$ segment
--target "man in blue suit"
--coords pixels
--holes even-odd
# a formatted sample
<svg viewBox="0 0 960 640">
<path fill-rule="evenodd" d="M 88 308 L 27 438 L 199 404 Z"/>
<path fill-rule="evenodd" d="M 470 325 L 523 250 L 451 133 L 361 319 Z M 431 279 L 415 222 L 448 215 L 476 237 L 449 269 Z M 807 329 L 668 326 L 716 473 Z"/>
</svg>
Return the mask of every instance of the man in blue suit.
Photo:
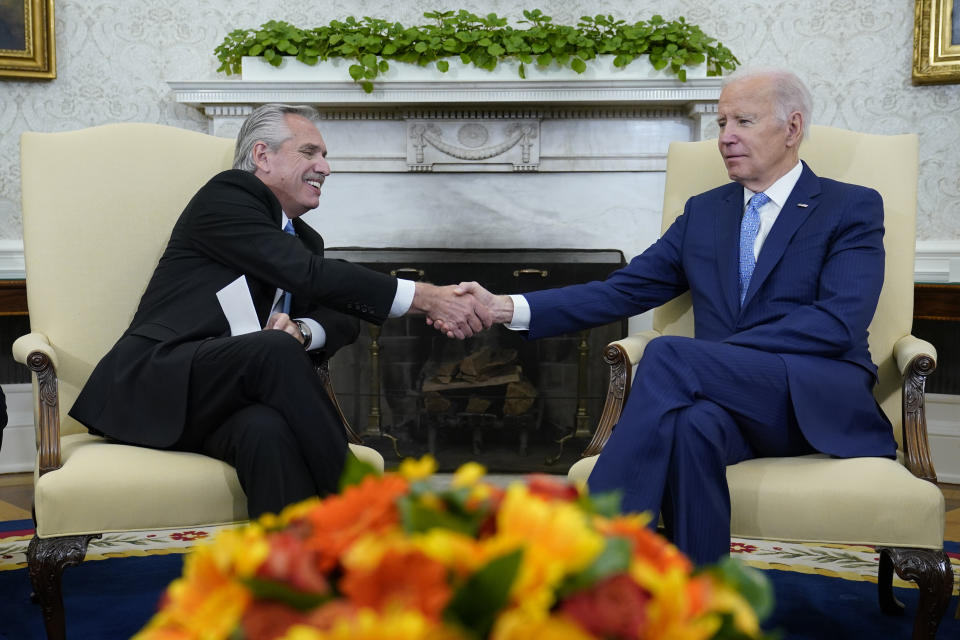
<svg viewBox="0 0 960 640">
<path fill-rule="evenodd" d="M 722 90 L 718 105 L 719 149 L 732 183 L 688 199 L 683 213 L 658 241 L 607 280 L 514 296 L 493 296 L 474 283 L 463 283 L 460 290 L 480 294 L 498 321 L 536 338 L 597 326 L 654 308 L 690 290 L 695 314 L 695 338 L 664 336 L 650 342 L 640 362 L 628 403 L 589 480 L 591 491 L 622 490 L 625 510 L 661 512 L 669 535 L 698 564 L 713 562 L 729 551 L 730 502 L 724 467 L 751 458 L 821 452 L 840 457 L 895 455 L 892 428 L 872 396 L 877 371 L 869 355 L 867 337 L 882 285 L 884 265 L 882 200 L 876 191 L 819 177 L 799 159 L 798 148 L 810 122 L 810 92 L 792 72 L 765 71 L 735 76 Z"/>
</svg>

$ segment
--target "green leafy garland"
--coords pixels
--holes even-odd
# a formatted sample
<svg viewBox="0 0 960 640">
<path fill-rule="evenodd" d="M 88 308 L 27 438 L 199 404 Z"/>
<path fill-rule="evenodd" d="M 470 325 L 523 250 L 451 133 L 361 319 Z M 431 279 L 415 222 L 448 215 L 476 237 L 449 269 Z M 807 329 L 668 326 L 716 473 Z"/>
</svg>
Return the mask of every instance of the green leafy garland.
<svg viewBox="0 0 960 640">
<path fill-rule="evenodd" d="M 242 56 L 261 56 L 277 67 L 284 56 L 293 56 L 310 66 L 334 56 L 357 60 L 349 69 L 349 75 L 369 93 L 377 76 L 387 71 L 391 60 L 425 66 L 433 62 L 442 73 L 449 69 L 447 58 L 459 56 L 463 63 L 491 70 L 503 59 L 520 60 L 519 75 L 525 78 L 525 65 L 547 66 L 554 62 L 580 73 L 586 69 L 585 61 L 600 55 L 615 55 L 614 66 L 625 67 L 638 57 L 646 55 L 655 69 L 667 69 L 682 81 L 686 81 L 686 68 L 706 63 L 708 75 L 715 76 L 735 69 L 739 62 L 730 50 L 681 17 L 669 22 L 657 14 L 649 20 L 629 24 L 610 15 L 582 16 L 576 26 L 555 24 L 550 17 L 535 9 L 523 12 L 526 29 L 516 29 L 492 12 L 483 18 L 464 10 L 423 13 L 435 23 L 411 27 L 375 18 L 349 18 L 312 29 L 301 29 L 282 21 L 269 21 L 257 29 L 238 29 L 229 33 L 214 51 L 221 64 L 218 70 L 230 74 L 240 72 Z"/>
</svg>

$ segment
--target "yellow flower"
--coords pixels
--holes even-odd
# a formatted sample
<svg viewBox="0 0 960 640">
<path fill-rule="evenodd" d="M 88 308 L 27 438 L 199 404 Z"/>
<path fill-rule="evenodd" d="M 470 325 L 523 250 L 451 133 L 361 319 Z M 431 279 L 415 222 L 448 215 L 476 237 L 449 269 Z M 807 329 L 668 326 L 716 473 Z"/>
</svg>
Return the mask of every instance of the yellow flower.
<svg viewBox="0 0 960 640">
<path fill-rule="evenodd" d="M 524 485 L 512 485 L 507 490 L 497 515 L 497 534 L 483 542 L 486 559 L 491 559 L 520 547 L 525 548 L 519 574 L 511 592 L 512 600 L 527 609 L 547 611 L 554 603 L 554 588 L 565 576 L 586 568 L 604 548 L 604 538 L 589 527 L 588 517 L 575 503 L 560 501 L 547 501 L 530 494 Z"/>
<path fill-rule="evenodd" d="M 482 479 L 486 472 L 486 468 L 481 464 L 474 462 L 467 462 L 459 467 L 454 474 L 451 483 L 454 488 L 470 487 L 475 485 Z"/>
<path fill-rule="evenodd" d="M 290 628 L 282 640 L 463 640 L 463 636 L 444 626 L 434 623 L 415 610 L 393 610 L 381 615 L 369 609 L 361 609 L 355 617 L 339 619 L 330 630 L 320 630 L 312 627 L 297 625 Z"/>
<path fill-rule="evenodd" d="M 435 528 L 411 538 L 411 543 L 425 554 L 462 575 L 474 571 L 485 563 L 480 550 L 480 545 L 474 538 L 446 529 Z"/>
<path fill-rule="evenodd" d="M 592 640 L 593 636 L 587 633 L 574 623 L 565 618 L 559 617 L 530 615 L 521 609 L 510 609 L 499 616 L 491 633 L 491 640 L 531 640 L 535 639 L 556 640 Z"/>
<path fill-rule="evenodd" d="M 150 621 L 146 627 L 135 637 L 139 640 L 156 640 L 173 637 L 179 632 L 183 637 L 200 640 L 224 638 L 229 637 L 239 621 L 251 598 L 250 592 L 221 568 L 212 546 L 203 546 L 195 549 L 185 560 L 183 577 L 174 581 L 168 588 L 166 595 L 167 603 Z"/>
<path fill-rule="evenodd" d="M 403 477 L 409 481 L 414 481 L 424 479 L 435 473 L 437 469 L 437 464 L 435 459 L 428 454 L 417 460 L 410 458 L 404 459 L 401 463 L 398 469 L 398 473 Z"/>
<path fill-rule="evenodd" d="M 739 593 L 724 584 L 714 584 L 709 598 L 708 607 L 711 611 L 727 612 L 732 613 L 735 627 L 750 636 L 755 636 L 760 632 L 759 623 L 755 611 Z"/>
<path fill-rule="evenodd" d="M 264 530 L 255 522 L 247 526 L 239 529 L 227 529 L 218 534 L 213 543 L 207 547 L 217 567 L 223 572 L 245 578 L 253 576 L 256 571 L 267 557 L 270 551 L 269 544 L 266 539 Z"/>
</svg>

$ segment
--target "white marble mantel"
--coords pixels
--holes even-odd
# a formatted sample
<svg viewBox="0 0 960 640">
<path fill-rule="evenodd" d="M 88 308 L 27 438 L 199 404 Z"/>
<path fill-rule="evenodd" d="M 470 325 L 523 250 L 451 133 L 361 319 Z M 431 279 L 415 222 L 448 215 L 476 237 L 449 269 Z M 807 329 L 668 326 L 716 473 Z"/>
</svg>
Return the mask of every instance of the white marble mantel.
<svg viewBox="0 0 960 640">
<path fill-rule="evenodd" d="M 256 106 L 267 102 L 308 103 L 319 109 L 333 173 L 325 184 L 320 207 L 304 218 L 323 233 L 328 247 L 414 247 L 619 249 L 630 259 L 658 238 L 666 149 L 673 140 L 695 140 L 715 135 L 714 116 L 722 82 L 718 78 L 694 77 L 682 82 L 671 76 L 602 79 L 544 79 L 520 82 L 515 78 L 472 81 L 441 76 L 433 81 L 379 81 L 370 95 L 348 80 L 234 80 L 169 82 L 175 101 L 198 108 L 210 118 L 210 133 L 233 138 L 244 118 Z"/>
</svg>

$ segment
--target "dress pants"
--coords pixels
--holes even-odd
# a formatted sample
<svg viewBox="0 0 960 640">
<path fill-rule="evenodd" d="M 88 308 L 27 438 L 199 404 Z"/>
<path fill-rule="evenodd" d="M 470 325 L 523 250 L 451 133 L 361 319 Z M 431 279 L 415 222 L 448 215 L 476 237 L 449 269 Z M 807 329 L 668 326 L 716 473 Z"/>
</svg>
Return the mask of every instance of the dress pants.
<svg viewBox="0 0 960 640">
<path fill-rule="evenodd" d="M 317 495 L 323 496 L 336 491 L 348 451 L 345 431 L 338 415 L 313 368 L 310 358 L 296 338 L 277 330 L 266 330 L 239 336 L 206 340 L 199 346 L 192 363 L 186 428 L 175 448 L 200 452 L 227 462 L 237 469 L 239 481 L 247 496 L 249 517 L 254 518 L 266 512 L 277 513 L 286 505 Z"/>
<path fill-rule="evenodd" d="M 697 564 L 714 563 L 729 552 L 730 530 L 730 503 L 725 466 L 756 457 L 801 455 L 814 451 L 799 429 L 791 404 L 785 365 L 778 355 L 739 346 L 684 337 L 664 336 L 649 342 L 638 365 L 630 396 L 619 421 L 598 460 L 588 482 L 591 492 L 621 490 L 624 511 L 662 513 L 667 536 Z"/>
</svg>

